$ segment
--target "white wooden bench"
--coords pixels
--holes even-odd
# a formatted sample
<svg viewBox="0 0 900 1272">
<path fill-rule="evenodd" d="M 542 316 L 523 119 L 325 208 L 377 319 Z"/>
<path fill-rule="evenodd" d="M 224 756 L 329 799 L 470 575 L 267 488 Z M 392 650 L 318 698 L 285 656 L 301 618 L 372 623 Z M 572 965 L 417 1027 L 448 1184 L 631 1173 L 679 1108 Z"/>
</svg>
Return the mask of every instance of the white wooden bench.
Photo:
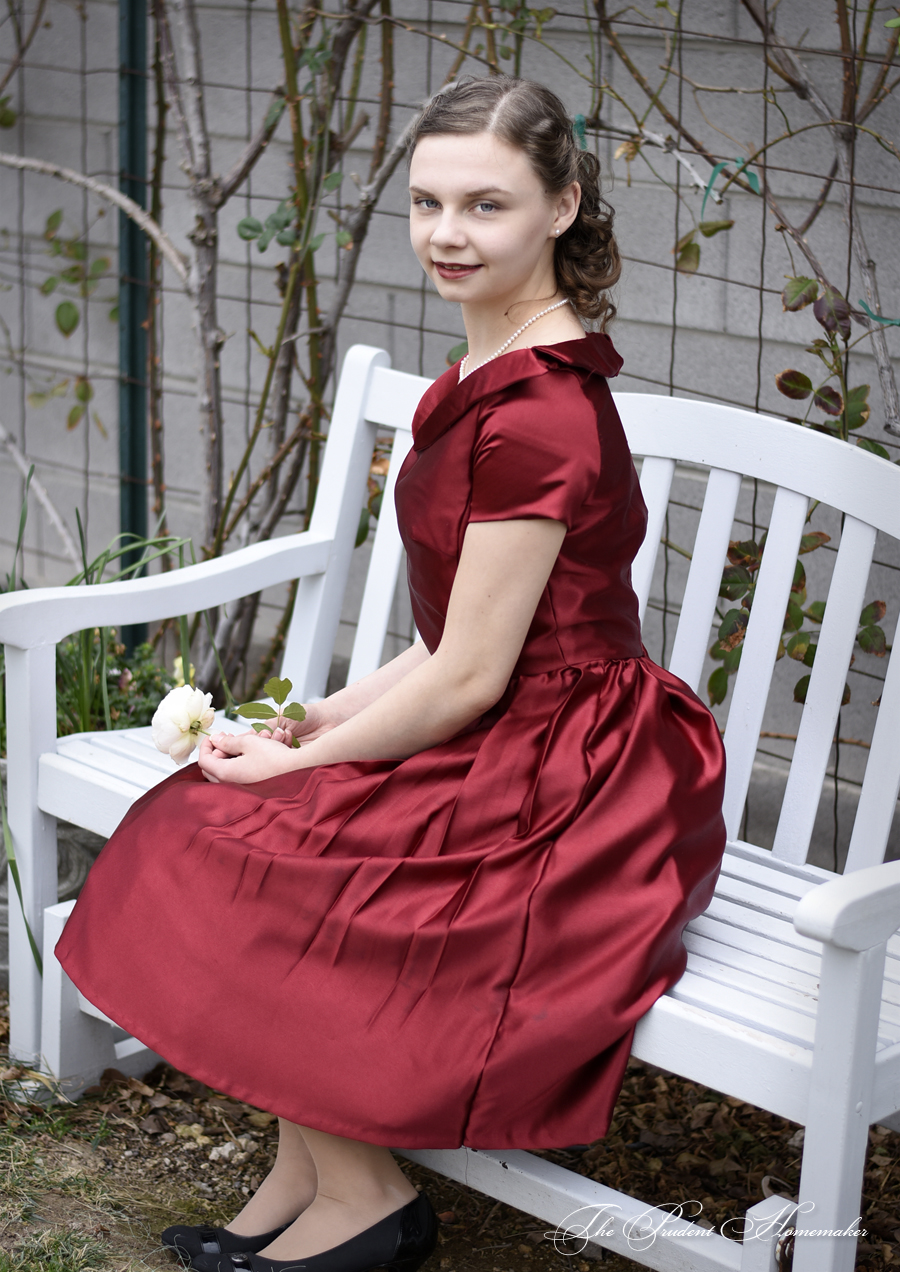
<svg viewBox="0 0 900 1272">
<path fill-rule="evenodd" d="M 763 563 L 725 732 L 728 768 L 725 810 L 729 842 L 714 902 L 684 933 L 689 955 L 686 973 L 637 1025 L 633 1055 L 805 1126 L 798 1227 L 843 1231 L 853 1227 L 859 1211 L 867 1127 L 876 1121 L 900 1129 L 900 896 L 900 863 L 882 864 L 900 782 L 896 721 L 900 715 L 900 659 L 889 664 L 844 877 L 805 863 L 878 529 L 900 539 L 900 471 L 872 455 L 806 429 L 732 408 L 640 394 L 615 395 L 633 453 L 643 458 L 642 484 L 651 522 L 632 574 L 644 612 L 676 462 L 709 469 L 670 668 L 698 688 L 742 477 L 758 478 L 777 487 Z M 31 925 L 44 938 L 45 983 L 37 977 L 15 904 L 10 907 L 12 1053 L 84 1086 L 107 1064 L 138 1073 L 155 1059 L 79 998 L 51 954 L 71 904 L 55 903 L 55 817 L 109 834 L 134 799 L 170 769 L 149 745 L 146 729 L 55 740 L 54 644 L 78 627 L 139 622 L 219 604 L 299 574 L 302 578 L 283 666 L 302 699 L 320 696 L 324 688 L 376 426 L 395 430 L 395 443 L 349 675 L 354 680 L 379 664 L 401 551 L 392 510 L 391 482 L 410 444 L 410 420 L 427 380 L 389 370 L 386 353 L 358 345 L 347 354 L 338 390 L 316 512 L 310 531 L 165 576 L 129 583 L 18 594 L 0 599 L 0 635 L 7 653 L 11 818 Z M 795 1208 L 774 1196 L 749 1208 L 743 1245 L 522 1151 L 404 1150 L 406 1156 L 555 1225 L 585 1229 L 587 1237 L 651 1268 L 775 1272 L 777 1241 Z M 773 851 L 739 841 L 739 826 L 810 497 L 847 514 Z M 794 1272 L 852 1272 L 856 1238 L 798 1236 Z"/>
</svg>

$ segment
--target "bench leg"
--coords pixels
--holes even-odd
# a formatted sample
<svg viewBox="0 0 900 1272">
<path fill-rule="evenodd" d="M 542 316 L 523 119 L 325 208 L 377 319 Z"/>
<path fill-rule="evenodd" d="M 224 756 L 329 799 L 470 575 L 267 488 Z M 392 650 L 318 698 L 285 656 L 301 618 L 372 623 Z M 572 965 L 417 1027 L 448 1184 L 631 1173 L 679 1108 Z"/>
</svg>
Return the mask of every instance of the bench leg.
<svg viewBox="0 0 900 1272">
<path fill-rule="evenodd" d="M 740 1272 L 778 1272 L 777 1258 L 779 1241 L 792 1224 L 796 1208 L 796 1204 L 781 1196 L 770 1196 L 747 1210 L 741 1250 Z"/>
<path fill-rule="evenodd" d="M 821 1231 L 834 1235 L 798 1235 L 794 1244 L 793 1272 L 854 1272 L 860 1214 L 863 1174 L 869 1126 L 879 1014 L 883 983 L 885 944 L 858 952 L 824 944 L 823 948 L 813 1064 L 802 1161 L 797 1228 Z"/>
<path fill-rule="evenodd" d="M 73 1097 L 97 1082 L 105 1069 L 114 1068 L 128 1075 L 142 1075 L 159 1063 L 161 1057 L 134 1039 L 123 1035 L 112 1023 L 84 1011 L 80 1005 L 78 991 L 55 957 L 53 951 L 75 902 L 70 901 L 48 907 L 44 913 L 44 962 L 42 1028 L 43 1061 L 45 1069 L 57 1078 L 65 1095 Z"/>
</svg>

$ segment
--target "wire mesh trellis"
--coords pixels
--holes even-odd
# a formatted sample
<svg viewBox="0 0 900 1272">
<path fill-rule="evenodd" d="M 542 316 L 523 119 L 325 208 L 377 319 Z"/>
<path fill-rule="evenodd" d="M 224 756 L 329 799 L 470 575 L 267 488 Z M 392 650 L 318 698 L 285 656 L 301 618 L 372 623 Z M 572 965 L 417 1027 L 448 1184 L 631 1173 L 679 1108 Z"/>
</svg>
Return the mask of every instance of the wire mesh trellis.
<svg viewBox="0 0 900 1272">
<path fill-rule="evenodd" d="M 872 286 L 876 271 L 887 315 L 898 314 L 896 55 L 895 6 L 862 0 L 788 0 L 766 7 L 762 0 L 682 0 L 612 13 L 602 0 L 534 10 L 516 0 L 388 0 L 375 4 L 309 7 L 310 48 L 336 30 L 339 13 L 364 8 L 366 49 L 355 89 L 349 75 L 335 101 L 334 126 L 340 136 L 356 111 L 370 116 L 335 160 L 345 183 L 323 200 L 317 229 L 330 231 L 315 260 L 322 306 L 337 292 L 348 252 L 335 230 L 370 162 L 384 108 L 384 29 L 391 29 L 393 141 L 421 101 L 454 73 L 516 70 L 550 84 L 585 121 L 585 136 L 601 157 L 625 261 L 614 338 L 626 360 L 617 388 L 701 397 L 789 417 L 843 432 L 898 459 L 900 439 L 883 428 L 896 414 L 889 369 L 897 331 L 865 315 L 881 313 Z M 120 376 L 112 311 L 117 290 L 115 218 L 91 192 L 4 167 L 0 249 L 4 424 L 70 526 L 78 506 L 95 545 L 111 539 L 118 525 L 116 397 Z M 3 23 L 4 65 L 10 70 L 0 149 L 71 166 L 114 185 L 117 179 L 117 9 L 110 3 L 22 0 Z M 271 342 L 282 310 L 291 247 L 240 238 L 239 223 L 264 222 L 282 205 L 290 185 L 291 137 L 283 121 L 218 220 L 218 282 L 225 484 L 253 431 L 267 366 L 259 348 Z M 458 315 L 428 288 L 405 244 L 405 194 L 401 162 L 375 206 L 337 338 L 340 351 L 359 340 L 388 347 L 395 366 L 437 376 L 463 333 Z M 159 261 L 148 336 L 160 372 L 150 383 L 150 519 L 204 542 L 203 476 L 208 456 L 196 422 L 196 342 L 183 289 L 169 262 Z M 278 3 L 196 4 L 203 61 L 199 82 L 218 174 L 250 143 L 285 72 L 278 41 Z M 878 696 L 879 648 L 858 648 L 816 841 L 821 863 L 840 866 Z M 779 664 L 744 826 L 749 839 L 769 843 L 800 712 L 794 689 L 807 667 L 790 655 Z M 150 206 L 178 247 L 186 245 L 194 216 L 174 122 L 165 120 L 162 61 L 147 67 Z M 695 528 L 702 475 L 684 469 L 676 481 L 645 633 L 649 650 L 665 662 Z M 24 559 L 30 584 L 61 581 L 73 572 L 47 515 L 31 510 Z M 805 556 L 806 610 L 825 593 L 841 523 L 828 509 L 819 509 L 810 528 L 832 537 Z M 841 340 L 842 311 L 829 332 L 814 317 L 812 291 L 782 300 L 789 279 L 813 279 L 821 302 L 831 287 L 853 310 L 850 342 Z M 886 547 L 876 552 L 870 599 L 887 603 L 885 618 L 868 624 L 893 634 L 900 600 L 896 562 Z M 752 484 L 742 493 L 734 537 L 759 546 L 772 493 Z M 261 599 L 247 669 L 265 652 L 281 618 L 286 597 L 271 593 Z M 0 543 L 12 551 L 22 475 L 6 455 Z M 298 366 L 289 383 L 290 416 L 299 418 L 307 398 L 309 322 L 297 324 Z M 301 528 L 309 499 L 300 480 L 278 519 L 278 534 Z M 389 657 L 410 638 L 411 618 L 402 596 L 396 600 Z M 836 333 L 841 376 L 828 376 L 813 342 Z M 270 457 L 259 452 L 241 477 L 239 494 L 252 488 Z M 17 48 L 40 9 L 36 33 L 20 57 Z M 254 532 L 251 514 L 231 546 Z M 722 619 L 741 604 L 723 597 Z M 799 631 L 815 632 L 815 619 L 803 616 Z"/>
</svg>

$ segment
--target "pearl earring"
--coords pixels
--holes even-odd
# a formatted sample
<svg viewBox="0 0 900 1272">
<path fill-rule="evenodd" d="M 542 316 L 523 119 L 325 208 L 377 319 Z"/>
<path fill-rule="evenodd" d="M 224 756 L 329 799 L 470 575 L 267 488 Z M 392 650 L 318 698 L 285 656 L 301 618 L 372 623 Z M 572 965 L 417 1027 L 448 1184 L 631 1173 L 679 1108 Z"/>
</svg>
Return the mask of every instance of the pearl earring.
<svg viewBox="0 0 900 1272">
<path fill-rule="evenodd" d="M 560 230 L 558 227 L 555 231 L 555 235 L 557 236 L 560 234 Z"/>
</svg>

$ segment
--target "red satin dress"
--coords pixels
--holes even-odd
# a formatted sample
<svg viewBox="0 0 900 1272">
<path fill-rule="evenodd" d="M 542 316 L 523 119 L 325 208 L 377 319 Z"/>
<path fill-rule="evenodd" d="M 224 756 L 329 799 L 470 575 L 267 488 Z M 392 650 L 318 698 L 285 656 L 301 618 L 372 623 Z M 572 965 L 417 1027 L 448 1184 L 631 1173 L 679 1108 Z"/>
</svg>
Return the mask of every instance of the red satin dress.
<svg viewBox="0 0 900 1272">
<path fill-rule="evenodd" d="M 710 902 L 724 849 L 722 744 L 711 713 L 683 683 L 654 663 L 643 649 L 629 567 L 645 533 L 646 514 L 630 454 L 606 381 L 622 364 L 607 336 L 592 333 L 578 340 L 508 353 L 459 382 L 455 366 L 424 394 L 396 495 L 415 621 L 429 651 L 437 648 L 467 523 L 514 518 L 557 518 L 569 528 L 506 691 L 493 710 L 452 739 L 402 760 L 333 763 L 246 785 L 209 784 L 193 763 L 147 793 L 130 810 L 94 866 L 56 950 L 67 973 L 91 1002 L 175 1065 L 216 1088 L 293 1121 L 340 1135 L 395 1147 L 541 1148 L 589 1142 L 606 1134 L 629 1054 L 634 1024 L 685 969 L 682 929 Z"/>
</svg>

